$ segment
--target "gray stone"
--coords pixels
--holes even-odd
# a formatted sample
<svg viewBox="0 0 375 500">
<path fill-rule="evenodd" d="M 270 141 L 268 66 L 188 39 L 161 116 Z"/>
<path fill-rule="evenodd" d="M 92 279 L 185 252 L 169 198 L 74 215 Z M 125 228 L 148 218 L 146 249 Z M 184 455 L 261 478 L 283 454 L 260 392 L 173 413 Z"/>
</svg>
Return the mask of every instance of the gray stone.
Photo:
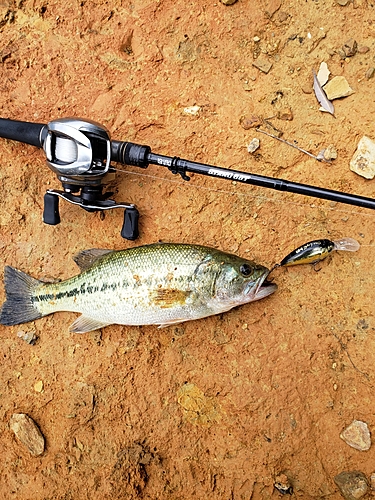
<svg viewBox="0 0 375 500">
<path fill-rule="evenodd" d="M 347 500 L 360 500 L 367 493 L 368 489 L 368 484 L 366 476 L 362 472 L 358 471 L 352 471 L 348 472 L 344 471 L 334 477 L 334 480 L 344 498 Z"/>
</svg>

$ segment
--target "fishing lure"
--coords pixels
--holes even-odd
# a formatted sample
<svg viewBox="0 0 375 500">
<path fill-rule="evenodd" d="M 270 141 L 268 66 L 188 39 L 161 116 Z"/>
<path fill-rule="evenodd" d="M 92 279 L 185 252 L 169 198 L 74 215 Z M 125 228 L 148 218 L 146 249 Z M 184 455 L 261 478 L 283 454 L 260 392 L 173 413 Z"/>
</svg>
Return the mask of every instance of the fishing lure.
<svg viewBox="0 0 375 500">
<path fill-rule="evenodd" d="M 360 248 L 360 244 L 354 239 L 345 237 L 335 241 L 333 241 L 326 239 L 321 239 L 308 242 L 291 252 L 280 262 L 279 266 L 292 266 L 302 264 L 315 264 L 326 258 L 332 251 L 337 250 L 356 252 Z"/>
</svg>

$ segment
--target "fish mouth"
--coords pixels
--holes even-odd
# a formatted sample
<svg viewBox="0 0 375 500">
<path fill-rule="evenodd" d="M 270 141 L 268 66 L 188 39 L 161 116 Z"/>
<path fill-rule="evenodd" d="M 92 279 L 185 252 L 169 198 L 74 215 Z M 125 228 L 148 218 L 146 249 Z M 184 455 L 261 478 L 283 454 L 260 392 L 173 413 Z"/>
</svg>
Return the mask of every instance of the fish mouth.
<svg viewBox="0 0 375 500">
<path fill-rule="evenodd" d="M 266 297 L 271 294 L 277 290 L 277 285 L 271 282 L 266 279 L 270 273 L 270 270 L 258 278 L 255 283 L 249 283 L 248 287 L 245 289 L 245 293 L 251 301 L 259 300 Z"/>
</svg>

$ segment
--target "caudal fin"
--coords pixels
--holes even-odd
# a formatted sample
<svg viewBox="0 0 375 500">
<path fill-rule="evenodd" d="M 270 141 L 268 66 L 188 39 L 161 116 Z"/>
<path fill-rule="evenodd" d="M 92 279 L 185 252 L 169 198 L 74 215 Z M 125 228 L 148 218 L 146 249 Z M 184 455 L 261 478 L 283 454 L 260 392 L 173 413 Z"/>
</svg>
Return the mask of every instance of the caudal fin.
<svg viewBox="0 0 375 500">
<path fill-rule="evenodd" d="M 4 325 L 14 325 L 28 322 L 42 317 L 42 315 L 35 306 L 32 299 L 34 290 L 41 282 L 10 266 L 6 266 L 4 272 L 4 280 L 6 296 L 6 300 L 1 309 L 0 314 L 0 323 Z"/>
</svg>

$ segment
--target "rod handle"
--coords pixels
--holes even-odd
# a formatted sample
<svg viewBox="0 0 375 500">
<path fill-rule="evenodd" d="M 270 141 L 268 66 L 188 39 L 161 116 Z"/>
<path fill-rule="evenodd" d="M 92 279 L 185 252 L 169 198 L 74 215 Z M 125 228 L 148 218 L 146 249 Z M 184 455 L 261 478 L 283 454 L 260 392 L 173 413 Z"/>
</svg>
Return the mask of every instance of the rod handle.
<svg viewBox="0 0 375 500">
<path fill-rule="evenodd" d="M 42 132 L 45 124 L 20 121 L 12 120 L 8 119 L 0 118 L 0 137 L 21 142 L 35 146 L 41 149 L 42 145 Z"/>
</svg>

